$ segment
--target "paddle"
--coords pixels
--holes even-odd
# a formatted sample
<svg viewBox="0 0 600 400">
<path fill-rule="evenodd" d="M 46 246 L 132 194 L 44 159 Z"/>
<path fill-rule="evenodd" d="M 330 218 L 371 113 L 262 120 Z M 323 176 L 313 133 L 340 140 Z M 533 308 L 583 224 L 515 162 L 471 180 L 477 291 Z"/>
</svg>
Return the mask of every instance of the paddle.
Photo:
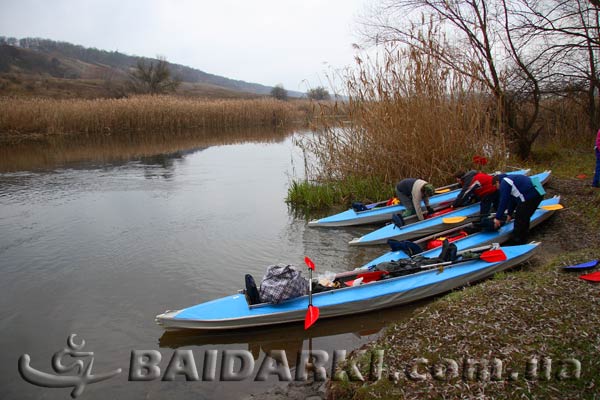
<svg viewBox="0 0 600 400">
<path fill-rule="evenodd" d="M 450 191 L 450 188 L 447 188 L 443 189 L 439 189 L 435 190 L 434 194 L 441 194 L 446 193 Z"/>
<path fill-rule="evenodd" d="M 538 208 L 540 208 L 546 210 L 552 211 L 564 209 L 564 206 L 561 204 L 554 204 L 552 205 L 544 205 Z"/>
<path fill-rule="evenodd" d="M 581 275 L 579 278 L 589 281 L 594 282 L 600 282 L 600 271 L 595 271 L 597 272 L 589 273 L 591 274 Z"/>
<path fill-rule="evenodd" d="M 307 256 L 306 256 L 304 260 L 309 269 L 309 302 L 308 309 L 306 314 L 305 319 L 304 329 L 306 330 L 316 322 L 319 317 L 319 309 L 315 306 L 312 305 L 312 271 L 315 270 L 315 266 L 312 260 Z"/>
<path fill-rule="evenodd" d="M 403 275 L 414 273 L 424 269 L 439 268 L 441 269 L 445 266 L 458 264 L 476 260 L 482 260 L 491 263 L 503 261 L 507 259 L 507 257 L 503 250 L 499 248 L 497 243 L 464 250 L 458 253 L 457 256 L 462 256 L 466 253 L 473 253 L 482 251 L 480 254 L 474 257 L 463 258 L 459 260 L 449 261 L 426 265 L 410 264 L 406 265 L 407 269 L 403 269 Z M 362 282 L 366 283 L 381 279 L 385 275 L 390 274 L 395 277 L 396 270 L 392 271 L 384 269 L 378 270 L 373 271 L 368 271 L 364 273 L 358 273 L 358 270 L 343 273 L 343 275 L 356 273 L 358 275 L 352 280 L 345 281 L 344 284 L 348 286 L 353 286 L 355 279 L 363 278 Z M 385 263 L 381 263 L 380 265 L 387 264 Z"/>
<path fill-rule="evenodd" d="M 463 222 L 468 219 L 476 219 L 481 218 L 481 214 L 474 214 L 476 215 L 464 216 L 460 216 L 448 217 L 442 218 L 442 222 L 445 224 L 454 224 Z M 488 215 L 492 217 L 493 214 Z"/>
<path fill-rule="evenodd" d="M 505 252 L 501 249 L 491 249 L 483 252 L 477 257 L 463 259 L 456 261 L 450 261 L 422 266 L 419 268 L 424 269 L 443 267 L 449 265 L 453 265 L 461 263 L 479 259 L 487 262 L 492 263 L 503 261 L 507 259 Z"/>
<path fill-rule="evenodd" d="M 453 224 L 462 222 L 468 219 L 469 218 L 478 218 L 481 216 L 479 215 L 472 215 L 470 216 L 462 216 L 450 217 L 442 218 L 443 223 L 449 224 Z M 550 205 L 544 205 L 537 208 L 543 209 L 549 211 L 553 211 L 560 210 L 564 208 L 564 206 L 560 204 L 554 204 Z"/>
<path fill-rule="evenodd" d="M 355 279 L 350 280 L 343 282 L 347 286 L 353 286 L 355 280 L 358 279 L 362 278 L 362 283 L 367 283 L 380 280 L 384 275 L 388 275 L 390 273 L 386 271 L 375 270 L 377 271 L 372 271 L 361 273 L 358 274 Z"/>
<path fill-rule="evenodd" d="M 457 182 L 455 183 L 444 186 L 436 188 L 435 190 L 436 194 L 439 190 L 440 193 L 443 193 L 453 189 L 461 185 Z"/>
<path fill-rule="evenodd" d="M 386 205 L 389 200 L 384 200 L 379 202 L 366 205 L 366 208 L 369 210 Z"/>
<path fill-rule="evenodd" d="M 564 270 L 578 270 L 589 269 L 593 268 L 597 265 L 598 265 L 599 260 L 595 259 L 597 260 L 592 260 L 587 262 L 563 267 Z"/>
</svg>

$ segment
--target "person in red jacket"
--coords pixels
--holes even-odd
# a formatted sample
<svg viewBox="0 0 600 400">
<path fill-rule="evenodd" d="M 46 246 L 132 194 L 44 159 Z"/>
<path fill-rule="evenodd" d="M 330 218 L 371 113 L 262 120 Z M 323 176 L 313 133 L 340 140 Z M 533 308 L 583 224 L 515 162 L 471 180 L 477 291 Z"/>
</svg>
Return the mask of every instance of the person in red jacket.
<svg viewBox="0 0 600 400">
<path fill-rule="evenodd" d="M 465 206 L 473 200 L 480 201 L 480 214 L 482 219 L 490 213 L 492 206 L 497 209 L 499 198 L 497 187 L 492 182 L 493 176 L 477 171 L 470 171 L 466 172 L 460 171 L 455 174 L 455 176 L 462 187 L 461 191 L 451 206 L 454 208 Z"/>
</svg>

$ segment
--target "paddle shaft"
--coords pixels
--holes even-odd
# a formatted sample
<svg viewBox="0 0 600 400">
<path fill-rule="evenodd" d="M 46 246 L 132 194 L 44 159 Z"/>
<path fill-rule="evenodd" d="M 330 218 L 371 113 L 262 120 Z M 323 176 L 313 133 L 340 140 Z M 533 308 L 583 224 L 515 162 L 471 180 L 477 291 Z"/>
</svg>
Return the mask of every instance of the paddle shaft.
<svg viewBox="0 0 600 400">
<path fill-rule="evenodd" d="M 312 270 L 313 269 L 309 268 L 309 307 L 313 306 L 312 305 Z"/>
<path fill-rule="evenodd" d="M 449 261 L 440 263 L 421 266 L 419 267 L 422 269 L 427 269 L 440 267 L 450 265 L 454 265 L 466 262 L 471 261 L 481 260 L 481 257 L 477 257 L 475 258 L 471 258 L 463 259 L 456 261 Z M 489 262 L 495 262 L 493 261 L 486 261 Z"/>
<path fill-rule="evenodd" d="M 496 249 L 500 248 L 499 243 L 494 243 L 485 245 L 464 250 L 457 252 L 457 256 L 460 256 L 467 252 L 477 252 L 489 250 Z M 345 278 L 367 273 L 372 272 L 368 269 L 357 269 L 349 271 L 343 272 L 336 274 L 334 279 Z M 430 266 L 430 265 L 426 266 L 422 266 L 421 268 L 426 268 Z M 411 260 L 415 256 L 409 257 Z M 437 263 L 436 266 L 440 266 Z M 309 301 L 310 304 L 310 298 Z"/>
<path fill-rule="evenodd" d="M 480 218 L 483 214 L 473 214 L 475 215 L 451 217 L 446 217 L 442 218 L 442 222 L 451 224 L 464 222 L 466 220 L 472 218 Z M 554 211 L 566 209 L 559 203 L 555 204 L 539 205 L 536 209 L 542 209 L 548 211 Z M 496 213 L 487 215 L 485 213 L 483 216 L 494 217 Z M 448 221 L 454 219 L 456 221 Z"/>
<path fill-rule="evenodd" d="M 473 219 L 477 219 L 483 217 L 491 217 L 495 215 L 496 214 L 476 214 L 465 216 L 457 216 L 453 217 L 451 216 L 442 218 L 442 222 L 448 224 L 453 224 L 462 223 L 466 221 L 467 220 Z"/>
<path fill-rule="evenodd" d="M 434 190 L 439 190 L 450 189 L 456 187 L 458 187 L 460 185 L 457 181 L 457 183 L 455 183 L 440 187 L 439 187 Z"/>
<path fill-rule="evenodd" d="M 468 228 L 474 226 L 473 223 L 468 223 L 463 225 L 459 226 L 440 232 L 427 236 L 413 242 L 413 243 L 418 244 L 425 243 L 429 241 L 430 240 L 439 238 L 441 236 L 445 236 L 451 233 L 453 233 L 462 229 Z"/>
</svg>

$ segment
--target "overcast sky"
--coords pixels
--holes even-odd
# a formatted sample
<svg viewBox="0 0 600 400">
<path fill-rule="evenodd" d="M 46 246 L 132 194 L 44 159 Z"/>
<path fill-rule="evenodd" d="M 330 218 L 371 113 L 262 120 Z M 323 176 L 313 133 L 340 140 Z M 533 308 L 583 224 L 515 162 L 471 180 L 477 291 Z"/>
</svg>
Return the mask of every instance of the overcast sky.
<svg viewBox="0 0 600 400">
<path fill-rule="evenodd" d="M 357 42 L 355 22 L 367 0 L 171 0 L 103 0 L 0 0 L 0 36 L 45 38 L 146 57 L 165 56 L 168 61 L 185 65 L 225 77 L 272 86 L 281 83 L 288 90 L 306 91 L 308 87 L 328 86 L 326 74 L 354 63 L 352 44 Z"/>
</svg>

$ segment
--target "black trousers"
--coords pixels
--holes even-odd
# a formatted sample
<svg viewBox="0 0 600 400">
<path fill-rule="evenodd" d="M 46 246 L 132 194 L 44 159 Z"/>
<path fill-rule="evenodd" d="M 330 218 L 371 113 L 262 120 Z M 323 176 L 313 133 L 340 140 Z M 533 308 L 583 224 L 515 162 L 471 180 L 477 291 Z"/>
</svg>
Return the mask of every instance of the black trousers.
<svg viewBox="0 0 600 400">
<path fill-rule="evenodd" d="M 514 220 L 513 243 L 516 244 L 524 244 L 528 242 L 529 229 L 530 225 L 530 219 L 538 207 L 544 197 L 539 195 L 520 203 L 516 206 Z"/>
<path fill-rule="evenodd" d="M 480 204 L 480 214 L 482 218 L 489 215 L 491 211 L 492 207 L 496 210 L 498 206 L 499 200 L 499 193 L 500 192 L 496 191 L 492 193 L 485 196 L 481 197 Z"/>
</svg>

